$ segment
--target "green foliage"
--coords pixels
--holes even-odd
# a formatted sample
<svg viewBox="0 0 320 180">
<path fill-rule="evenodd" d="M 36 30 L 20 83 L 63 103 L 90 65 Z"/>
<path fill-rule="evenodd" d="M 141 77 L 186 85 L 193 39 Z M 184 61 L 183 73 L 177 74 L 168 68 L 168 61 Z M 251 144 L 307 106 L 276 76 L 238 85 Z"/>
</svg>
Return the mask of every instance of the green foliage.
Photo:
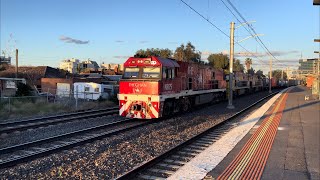
<svg viewBox="0 0 320 180">
<path fill-rule="evenodd" d="M 250 58 L 246 58 L 245 61 L 245 65 L 248 72 L 249 72 L 250 68 L 250 67 L 252 64 L 252 59 Z"/>
<path fill-rule="evenodd" d="M 201 62 L 201 52 L 196 50 L 195 46 L 193 46 L 191 42 L 188 42 L 186 46 L 183 44 L 180 45 L 180 47 L 177 47 L 174 54 L 174 58 L 179 61 L 183 61 L 190 62 L 190 61 L 195 62 Z"/>
<path fill-rule="evenodd" d="M 260 76 L 261 77 L 265 77 L 265 75 L 264 75 L 262 70 L 258 70 L 256 73 L 256 75 Z"/>
<path fill-rule="evenodd" d="M 0 65 L 0 71 L 2 71 L 6 70 L 9 66 L 7 63 L 3 63 L 1 64 Z"/>
<path fill-rule="evenodd" d="M 240 63 L 240 60 L 236 59 L 235 60 L 233 66 L 233 70 L 236 71 L 244 72 L 244 68 L 243 64 Z"/>
<path fill-rule="evenodd" d="M 255 74 L 255 70 L 251 67 L 251 68 L 247 70 L 247 73 L 251 75 L 254 75 Z"/>
<path fill-rule="evenodd" d="M 29 85 L 22 83 L 18 83 L 17 88 L 19 89 L 16 91 L 16 95 L 14 96 L 31 96 L 32 94 L 32 89 Z"/>
<path fill-rule="evenodd" d="M 274 77 L 278 79 L 281 79 L 282 72 L 283 71 L 278 69 L 273 71 L 272 72 L 272 77 Z M 286 72 L 283 72 L 283 78 L 286 79 L 287 79 L 287 75 Z M 270 73 L 269 71 L 268 75 L 268 77 Z"/>
<path fill-rule="evenodd" d="M 207 59 L 211 65 L 215 68 L 220 69 L 224 69 L 224 70 L 228 69 L 229 65 L 229 58 L 228 56 L 221 53 L 217 53 L 219 54 L 210 54 L 208 58 Z"/>
<path fill-rule="evenodd" d="M 138 50 L 134 56 L 135 57 L 145 58 L 148 57 L 153 56 L 165 58 L 171 58 L 173 53 L 172 52 L 170 49 L 166 48 L 166 49 L 153 48 L 149 49 L 149 48 L 145 50 L 142 49 Z"/>
<path fill-rule="evenodd" d="M 229 73 L 229 57 L 225 54 L 220 53 L 216 54 L 210 54 L 208 58 L 209 64 L 211 64 L 214 68 L 221 69 L 225 70 L 226 73 Z M 233 71 L 238 71 L 242 72 L 244 71 L 244 67 L 240 62 L 240 60 L 236 59 L 235 58 L 233 65 Z"/>
</svg>

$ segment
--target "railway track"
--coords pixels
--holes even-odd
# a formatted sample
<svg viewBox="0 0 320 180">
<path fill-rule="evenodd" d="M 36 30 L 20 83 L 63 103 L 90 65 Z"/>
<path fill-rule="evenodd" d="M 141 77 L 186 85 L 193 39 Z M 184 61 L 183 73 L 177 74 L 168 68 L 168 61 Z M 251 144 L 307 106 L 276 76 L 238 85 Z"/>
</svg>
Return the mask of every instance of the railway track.
<svg viewBox="0 0 320 180">
<path fill-rule="evenodd" d="M 76 146 L 87 143 L 123 132 L 127 131 L 131 129 L 135 128 L 152 123 L 151 121 L 135 121 L 131 119 L 125 119 L 97 126 L 60 135 L 35 141 L 17 145 L 0 149 L 0 168 L 4 168 L 15 165 L 22 162 L 29 161 L 33 159 L 51 154 L 55 152 L 67 149 Z"/>
<path fill-rule="evenodd" d="M 159 156 L 152 159 L 137 167 L 123 175 L 116 179 L 122 180 L 129 179 L 165 179 L 172 175 L 173 173 L 185 164 L 212 144 L 218 140 L 225 134 L 231 130 L 232 128 L 236 126 L 233 120 L 237 117 L 243 114 L 250 109 L 257 105 L 261 102 L 273 96 L 279 92 L 274 92 L 242 110 L 237 113 L 231 117 L 223 121 L 219 122 L 214 126 L 210 128 L 206 131 L 201 133 L 171 149 L 165 152 Z"/>
<path fill-rule="evenodd" d="M 85 111 L 72 113 L 60 115 L 52 116 L 37 118 L 29 119 L 18 121 L 6 122 L 0 123 L 0 134 L 6 133 L 8 134 L 17 131 L 21 131 L 25 130 L 30 129 L 52 125 L 74 121 L 84 119 L 98 117 L 116 114 L 118 114 L 119 110 L 118 106 L 105 109 Z"/>
</svg>

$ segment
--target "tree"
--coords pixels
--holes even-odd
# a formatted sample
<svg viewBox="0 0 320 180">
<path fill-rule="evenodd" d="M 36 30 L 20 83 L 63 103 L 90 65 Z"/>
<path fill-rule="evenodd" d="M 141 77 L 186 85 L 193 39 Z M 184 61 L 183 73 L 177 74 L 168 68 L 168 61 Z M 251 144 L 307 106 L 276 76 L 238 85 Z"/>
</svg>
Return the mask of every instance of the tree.
<svg viewBox="0 0 320 180">
<path fill-rule="evenodd" d="M 186 46 L 183 45 L 185 44 L 181 44 L 180 47 L 177 47 L 174 54 L 174 58 L 179 61 L 184 61 L 191 62 L 189 61 L 197 62 L 201 62 L 201 52 L 197 51 L 196 50 L 195 46 L 193 46 L 191 42 L 188 42 Z"/>
<path fill-rule="evenodd" d="M 17 96 L 31 96 L 32 94 L 32 89 L 29 85 L 19 82 L 17 85 L 16 97 Z"/>
<path fill-rule="evenodd" d="M 273 71 L 272 72 L 272 77 L 274 77 L 278 79 L 281 79 L 282 72 L 283 71 L 278 69 Z M 284 71 L 283 74 L 283 79 L 287 79 L 287 75 Z M 269 71 L 268 75 L 268 77 L 270 73 Z"/>
<path fill-rule="evenodd" d="M 249 71 L 250 67 L 252 64 L 252 59 L 250 58 L 246 58 L 245 60 L 245 64 L 247 71 Z"/>
<path fill-rule="evenodd" d="M 181 44 L 180 47 L 177 47 L 174 54 L 174 58 L 179 61 L 185 61 L 185 59 L 184 48 L 185 48 L 183 44 Z"/>
<path fill-rule="evenodd" d="M 247 70 L 247 73 L 251 75 L 254 75 L 255 74 L 255 70 L 251 67 L 251 68 Z"/>
<path fill-rule="evenodd" d="M 224 70 L 228 68 L 229 62 L 229 58 L 228 56 L 221 53 L 217 53 L 219 54 L 210 54 L 207 59 L 212 66 L 217 69 L 224 69 Z"/>
<path fill-rule="evenodd" d="M 153 48 L 149 49 L 149 48 L 145 50 L 142 49 L 138 50 L 134 56 L 135 57 L 145 58 L 148 57 L 153 56 L 165 58 L 171 58 L 173 53 L 172 52 L 170 49 L 166 48 L 166 49 Z"/>
<path fill-rule="evenodd" d="M 256 75 L 260 76 L 261 77 L 265 77 L 265 75 L 263 75 L 263 71 L 262 70 L 258 70 L 256 73 Z"/>
<path fill-rule="evenodd" d="M 233 66 L 233 70 L 236 71 L 244 72 L 244 68 L 243 64 L 240 63 L 240 60 L 236 59 L 235 60 Z"/>
<path fill-rule="evenodd" d="M 4 63 L 0 64 L 0 71 L 4 71 L 4 70 L 8 69 L 9 65 L 7 63 Z"/>
</svg>

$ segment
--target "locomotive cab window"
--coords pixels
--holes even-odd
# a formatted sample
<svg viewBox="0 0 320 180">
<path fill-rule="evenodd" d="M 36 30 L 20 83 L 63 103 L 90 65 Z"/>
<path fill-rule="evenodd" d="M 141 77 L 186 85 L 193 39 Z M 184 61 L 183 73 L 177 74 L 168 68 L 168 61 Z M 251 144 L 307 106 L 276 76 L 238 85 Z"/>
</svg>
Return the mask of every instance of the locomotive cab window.
<svg viewBox="0 0 320 180">
<path fill-rule="evenodd" d="M 123 77 L 126 78 L 138 78 L 139 76 L 139 68 L 133 67 L 135 68 L 131 67 L 127 67 L 129 68 L 125 68 L 125 71 Z"/>
<path fill-rule="evenodd" d="M 168 68 L 164 67 L 162 69 L 162 78 L 165 79 L 167 78 L 167 69 Z"/>
<path fill-rule="evenodd" d="M 175 69 L 167 68 L 168 67 L 163 67 L 162 72 L 162 78 L 165 79 L 174 79 L 174 78 L 176 75 Z"/>
<path fill-rule="evenodd" d="M 143 67 L 142 78 L 160 78 L 160 68 L 158 67 L 145 67 L 144 69 Z"/>
</svg>

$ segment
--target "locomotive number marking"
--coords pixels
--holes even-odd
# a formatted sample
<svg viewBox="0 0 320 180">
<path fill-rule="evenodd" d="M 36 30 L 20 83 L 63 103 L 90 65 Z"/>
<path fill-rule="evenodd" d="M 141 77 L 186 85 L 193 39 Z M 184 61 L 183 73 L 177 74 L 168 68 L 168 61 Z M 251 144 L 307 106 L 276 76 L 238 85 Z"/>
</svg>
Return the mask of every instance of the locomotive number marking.
<svg viewBox="0 0 320 180">
<path fill-rule="evenodd" d="M 165 84 L 164 87 L 165 90 L 172 90 L 172 84 Z"/>
</svg>

